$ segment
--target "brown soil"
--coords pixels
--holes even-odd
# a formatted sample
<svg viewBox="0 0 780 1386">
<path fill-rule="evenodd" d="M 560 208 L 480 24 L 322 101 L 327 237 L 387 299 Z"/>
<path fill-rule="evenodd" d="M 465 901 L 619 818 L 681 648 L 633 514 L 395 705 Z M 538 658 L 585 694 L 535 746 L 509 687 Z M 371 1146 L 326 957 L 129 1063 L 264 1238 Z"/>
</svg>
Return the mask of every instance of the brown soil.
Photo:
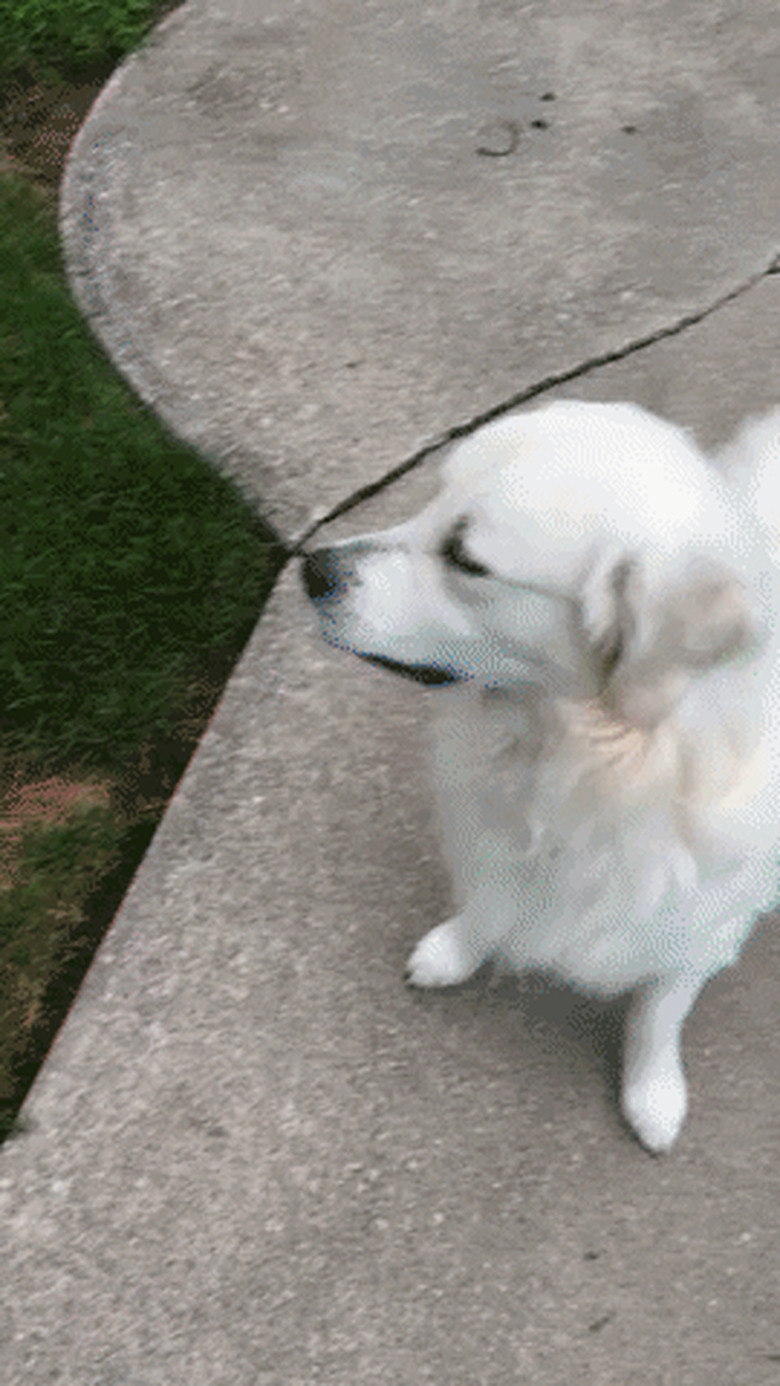
<svg viewBox="0 0 780 1386">
<path fill-rule="evenodd" d="M 100 805 L 107 808 L 109 804 L 108 787 L 98 782 L 76 782 L 56 776 L 25 783 L 21 773 L 18 769 L 0 807 L 0 891 L 13 884 L 23 845 L 24 833 L 34 825 L 52 825 L 65 822 L 73 813 L 85 806 Z"/>
<path fill-rule="evenodd" d="M 87 82 L 50 87 L 37 80 L 33 72 L 28 70 L 11 80 L 0 93 L 0 172 L 15 171 L 26 175 L 43 190 L 51 201 L 55 201 L 63 166 L 72 140 L 92 103 L 104 84 L 104 76 Z"/>
<path fill-rule="evenodd" d="M 73 69 L 59 82 L 53 83 L 43 78 L 39 67 L 34 61 L 0 85 L 0 173 L 6 170 L 21 172 L 43 190 L 51 201 L 55 202 L 63 167 L 71 142 L 92 104 L 118 63 L 116 58 L 109 56 Z M 156 23 L 179 6 L 180 0 L 158 0 L 152 8 L 152 23 Z"/>
</svg>

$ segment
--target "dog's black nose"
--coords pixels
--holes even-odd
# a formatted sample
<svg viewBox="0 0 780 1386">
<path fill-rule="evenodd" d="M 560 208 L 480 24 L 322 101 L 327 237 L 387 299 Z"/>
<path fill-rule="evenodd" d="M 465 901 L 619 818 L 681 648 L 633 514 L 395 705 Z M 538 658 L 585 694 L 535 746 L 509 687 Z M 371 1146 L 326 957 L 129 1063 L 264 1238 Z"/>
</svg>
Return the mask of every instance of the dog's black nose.
<svg viewBox="0 0 780 1386">
<path fill-rule="evenodd" d="M 318 549 L 307 555 L 303 567 L 303 580 L 308 597 L 313 601 L 326 599 L 331 595 L 338 582 L 338 570 L 329 549 Z"/>
</svg>

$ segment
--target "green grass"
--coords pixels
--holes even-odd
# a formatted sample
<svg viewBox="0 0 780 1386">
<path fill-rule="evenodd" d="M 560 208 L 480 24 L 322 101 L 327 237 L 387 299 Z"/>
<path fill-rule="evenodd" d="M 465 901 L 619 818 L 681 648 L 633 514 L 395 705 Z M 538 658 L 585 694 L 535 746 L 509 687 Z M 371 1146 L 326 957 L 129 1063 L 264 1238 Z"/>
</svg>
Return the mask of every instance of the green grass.
<svg viewBox="0 0 780 1386">
<path fill-rule="evenodd" d="M 6 173 L 0 181 L 0 821 L 10 813 L 13 787 L 63 773 L 69 780 L 91 778 L 111 788 L 110 805 L 82 807 L 44 828 L 30 822 L 16 844 L 13 877 L 0 875 L 0 1140 L 12 1129 L 16 1112 L 115 911 L 229 670 L 254 626 L 285 556 L 281 547 L 227 479 L 173 438 L 135 397 L 97 346 L 69 294 L 61 262 L 54 210 L 30 181 Z M 134 0 L 104 4 L 83 0 L 0 0 L 0 53 L 53 64 L 126 51 L 144 31 L 143 18 L 161 7 Z"/>
<path fill-rule="evenodd" d="M 0 76 L 14 68 L 35 61 L 47 67 L 62 70 L 74 69 L 92 62 L 117 61 L 142 41 L 157 13 L 169 7 L 151 0 L 0 0 Z"/>
<path fill-rule="evenodd" d="M 63 758 L 116 771 L 142 737 L 170 726 L 171 711 L 193 674 L 194 652 L 233 644 L 238 630 L 254 619 L 269 570 L 267 532 L 261 534 L 234 488 L 183 445 L 176 443 L 132 394 L 99 351 L 64 286 L 52 225 L 33 189 L 14 179 L 4 186 L 0 209 L 0 279 L 4 304 L 0 335 L 0 744 L 10 753 L 56 747 Z"/>
</svg>

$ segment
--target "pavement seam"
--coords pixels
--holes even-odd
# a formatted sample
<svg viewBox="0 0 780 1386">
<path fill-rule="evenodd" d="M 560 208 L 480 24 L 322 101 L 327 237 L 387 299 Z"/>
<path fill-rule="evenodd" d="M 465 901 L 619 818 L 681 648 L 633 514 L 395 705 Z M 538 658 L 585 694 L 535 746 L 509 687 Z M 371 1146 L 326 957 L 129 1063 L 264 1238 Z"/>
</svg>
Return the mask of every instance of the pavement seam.
<svg viewBox="0 0 780 1386">
<path fill-rule="evenodd" d="M 780 274 L 780 251 L 775 251 L 767 265 L 705 306 L 685 313 L 673 322 L 611 351 L 586 359 L 570 369 L 545 377 L 486 411 L 447 429 L 377 480 L 359 488 L 325 514 L 315 519 L 288 549 L 288 557 L 296 556 L 320 528 L 347 513 L 361 503 L 370 499 L 420 464 L 427 457 L 458 439 L 469 435 L 486 424 L 544 393 L 599 368 L 625 358 L 669 337 L 675 336 L 696 325 L 773 274 Z"/>
</svg>

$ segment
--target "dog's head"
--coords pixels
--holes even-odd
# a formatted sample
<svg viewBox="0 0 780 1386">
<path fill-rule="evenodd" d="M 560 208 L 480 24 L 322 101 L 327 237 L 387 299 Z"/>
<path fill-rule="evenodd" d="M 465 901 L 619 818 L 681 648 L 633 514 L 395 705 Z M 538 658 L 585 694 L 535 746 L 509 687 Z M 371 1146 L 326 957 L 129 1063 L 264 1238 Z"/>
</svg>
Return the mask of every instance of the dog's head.
<svg viewBox="0 0 780 1386">
<path fill-rule="evenodd" d="M 472 679 L 487 687 L 535 685 L 554 695 L 603 698 L 622 717 L 650 725 L 664 716 L 693 678 L 739 655 L 757 640 L 757 610 L 750 578 L 750 539 L 728 491 L 683 432 L 633 406 L 560 402 L 526 415 L 509 416 L 481 429 L 453 450 L 444 466 L 444 485 L 436 500 L 406 523 L 313 552 L 305 558 L 304 581 L 328 642 L 430 684 Z"/>
</svg>

